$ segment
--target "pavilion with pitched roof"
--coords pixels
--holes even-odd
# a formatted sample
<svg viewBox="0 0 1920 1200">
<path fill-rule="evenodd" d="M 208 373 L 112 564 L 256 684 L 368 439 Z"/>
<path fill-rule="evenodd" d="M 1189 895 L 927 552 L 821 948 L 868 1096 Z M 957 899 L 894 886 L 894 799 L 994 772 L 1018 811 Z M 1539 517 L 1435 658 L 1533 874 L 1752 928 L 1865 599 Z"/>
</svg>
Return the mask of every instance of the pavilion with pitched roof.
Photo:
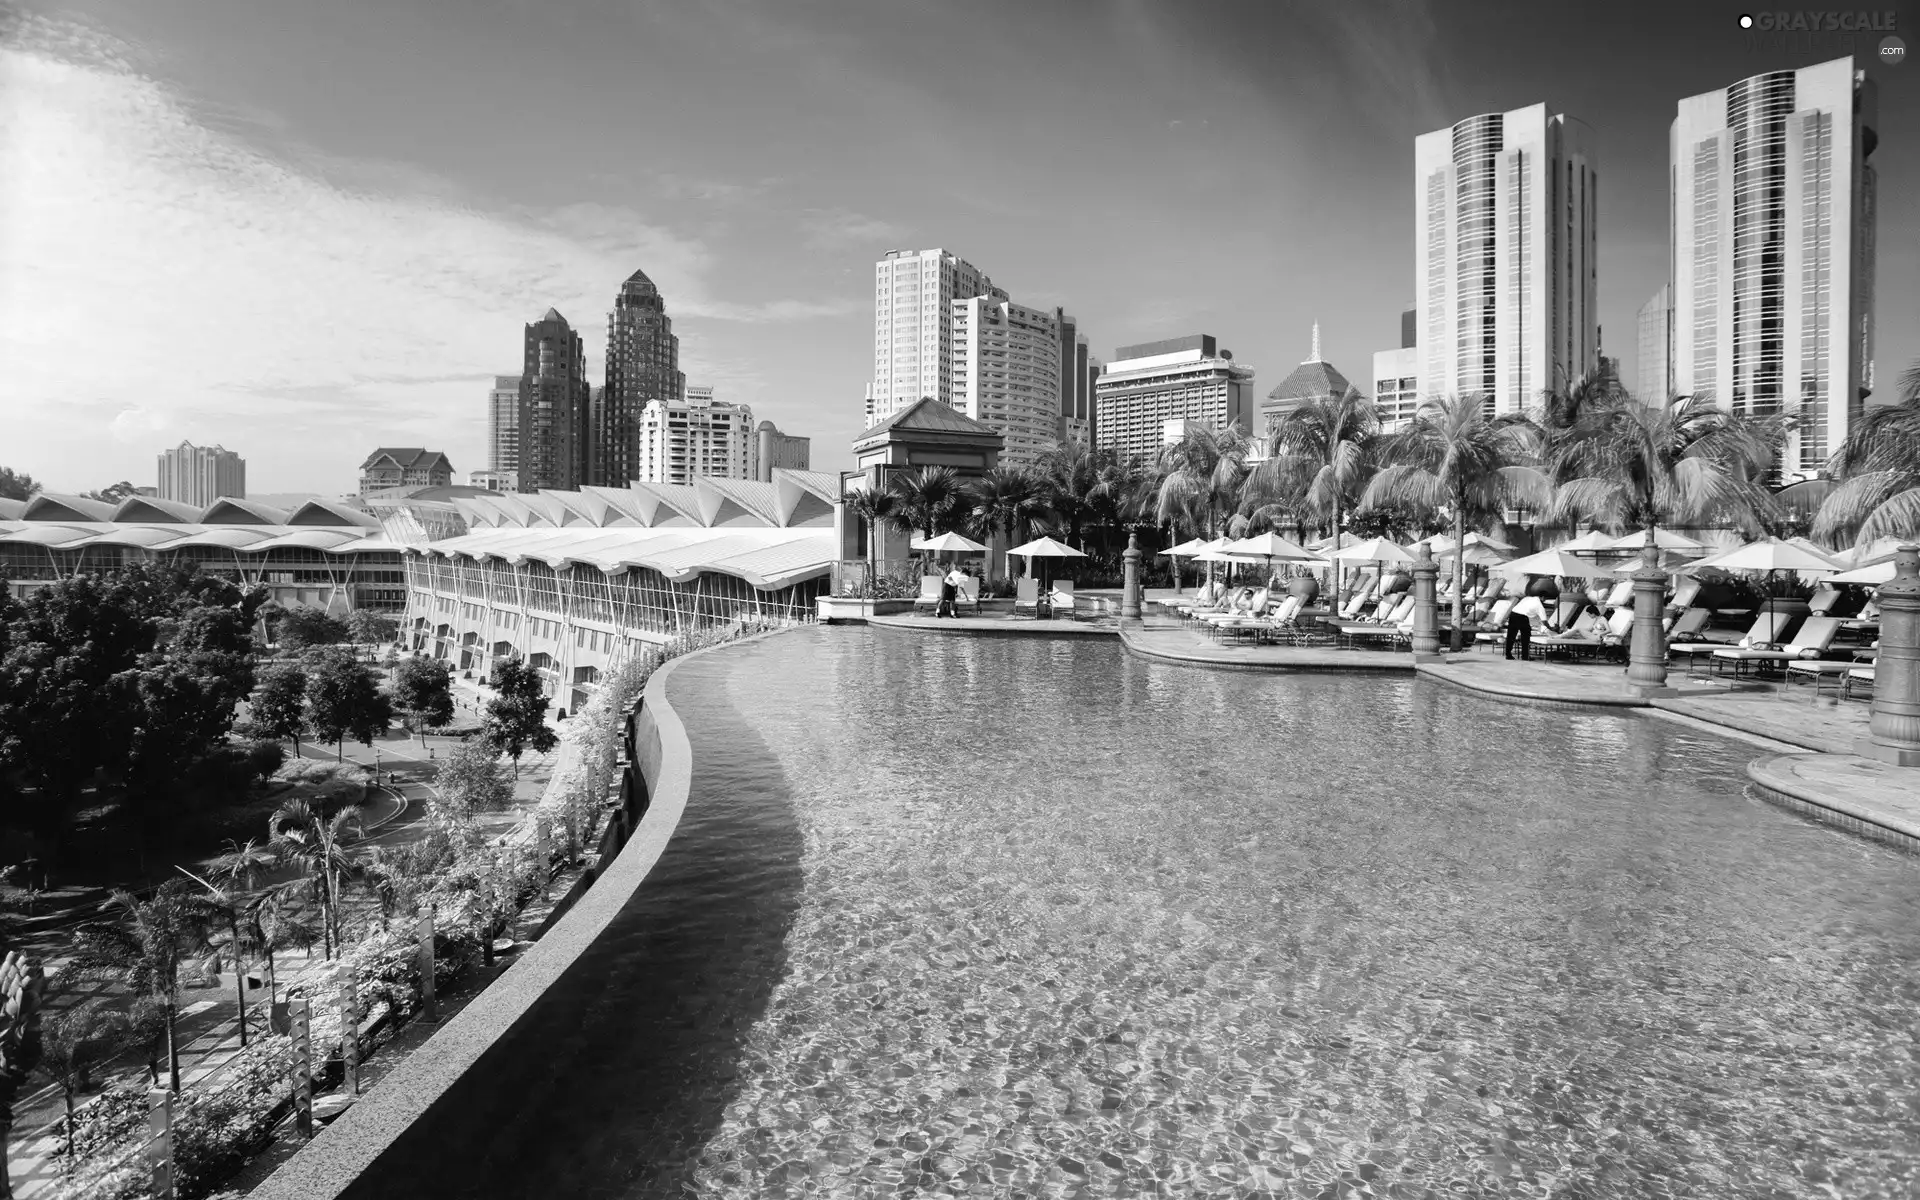
<svg viewBox="0 0 1920 1200">
<path fill-rule="evenodd" d="M 1351 386 L 1347 378 L 1321 356 L 1318 322 L 1313 325 L 1311 354 L 1269 393 L 1260 409 L 1259 420 L 1254 431 L 1257 440 L 1266 433 L 1271 424 L 1282 419 L 1306 401 L 1318 398 L 1338 398 Z"/>
</svg>

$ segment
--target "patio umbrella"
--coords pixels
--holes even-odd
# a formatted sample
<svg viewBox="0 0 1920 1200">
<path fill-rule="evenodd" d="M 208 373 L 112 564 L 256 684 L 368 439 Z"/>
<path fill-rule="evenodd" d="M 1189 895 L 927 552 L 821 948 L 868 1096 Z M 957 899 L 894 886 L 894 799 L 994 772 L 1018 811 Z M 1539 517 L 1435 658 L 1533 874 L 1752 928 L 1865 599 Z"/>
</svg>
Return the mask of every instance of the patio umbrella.
<svg viewBox="0 0 1920 1200">
<path fill-rule="evenodd" d="M 1858 567 L 1870 565 L 1883 558 L 1890 559 L 1905 542 L 1913 540 L 1890 537 L 1881 537 L 1865 547 L 1857 546 L 1837 552 L 1833 556 L 1839 563 L 1851 567 Z"/>
<path fill-rule="evenodd" d="M 1287 561 L 1323 561 L 1321 557 L 1275 533 L 1269 532 L 1233 542 L 1223 548 L 1227 553 L 1263 558 L 1269 561 L 1276 559 Z"/>
<path fill-rule="evenodd" d="M 1664 551 L 1682 551 L 1697 552 L 1707 549 L 1706 545 L 1663 528 L 1655 529 L 1655 547 Z M 1647 531 L 1642 529 L 1613 540 L 1608 548 L 1622 551 L 1637 552 L 1645 549 L 1647 541 Z"/>
<path fill-rule="evenodd" d="M 1720 555 L 1680 567 L 1679 571 L 1692 572 L 1708 566 L 1725 571 L 1763 572 L 1768 576 L 1768 602 L 1778 598 L 1773 596 L 1774 575 L 1780 571 L 1813 572 L 1829 575 L 1839 565 L 1824 555 L 1780 539 L 1766 539 L 1745 545 Z"/>
<path fill-rule="evenodd" d="M 1173 566 L 1176 595 L 1182 591 L 1179 559 L 1183 557 L 1195 557 L 1209 547 L 1211 543 L 1199 538 L 1194 538 L 1159 552 L 1157 556 L 1167 556 L 1173 558 Z"/>
<path fill-rule="evenodd" d="M 1384 538 L 1374 538 L 1347 546 L 1326 556 L 1332 559 L 1347 561 L 1369 561 L 1377 563 L 1394 562 L 1414 562 L 1414 556 L 1392 541 Z"/>
<path fill-rule="evenodd" d="M 1551 548 L 1557 551 L 1571 554 L 1576 553 L 1594 553 L 1614 548 L 1617 540 L 1612 536 L 1597 529 Z"/>
<path fill-rule="evenodd" d="M 1465 535 L 1462 544 L 1468 547 L 1484 547 L 1500 551 L 1511 551 L 1515 549 L 1513 545 L 1477 532 L 1470 532 Z M 1450 535 L 1439 534 L 1413 544 L 1414 548 L 1423 543 L 1430 546 L 1435 557 L 1440 557 L 1452 551 L 1454 545 Z"/>
<path fill-rule="evenodd" d="M 1596 578 L 1609 577 L 1614 573 L 1611 569 L 1602 567 L 1590 559 L 1582 559 L 1558 547 L 1504 563 L 1494 568 L 1502 574 L 1519 576 L 1542 575 L 1558 577 Z"/>
<path fill-rule="evenodd" d="M 1862 584 L 1878 586 L 1890 582 L 1895 575 L 1897 563 L 1890 559 L 1881 563 L 1855 568 L 1826 578 L 1823 582 L 1829 583 Z"/>
<path fill-rule="evenodd" d="M 1007 552 L 1009 556 L 1020 555 L 1027 559 L 1028 577 L 1032 575 L 1033 560 L 1038 557 L 1062 558 L 1069 557 L 1085 557 L 1084 553 L 1048 537 L 1043 537 L 1014 548 Z"/>
<path fill-rule="evenodd" d="M 931 539 L 911 541 L 910 549 L 930 551 L 938 553 L 978 553 L 986 550 L 986 546 L 953 532 L 948 532 Z"/>
<path fill-rule="evenodd" d="M 1306 548 L 1313 552 L 1323 554 L 1333 546 L 1335 539 L 1331 536 L 1326 536 L 1306 544 Z M 1340 536 L 1340 547 L 1344 549 L 1359 543 L 1361 539 L 1356 535 L 1350 532 L 1343 532 Z"/>
</svg>

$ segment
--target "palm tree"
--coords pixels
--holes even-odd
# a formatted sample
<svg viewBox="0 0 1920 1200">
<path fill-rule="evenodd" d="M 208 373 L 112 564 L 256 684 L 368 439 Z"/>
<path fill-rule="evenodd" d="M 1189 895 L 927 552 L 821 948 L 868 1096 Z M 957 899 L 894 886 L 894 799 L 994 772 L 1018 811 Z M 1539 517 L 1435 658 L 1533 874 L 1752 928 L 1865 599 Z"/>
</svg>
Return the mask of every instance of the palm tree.
<svg viewBox="0 0 1920 1200">
<path fill-rule="evenodd" d="M 1029 523 L 1044 511 L 1044 501 L 1040 481 L 1034 473 L 1018 467 L 996 467 L 967 487 L 972 500 L 971 514 L 979 532 L 1003 534 L 1009 546 L 1015 545 Z"/>
<path fill-rule="evenodd" d="M 248 939 L 263 956 L 267 971 L 270 1005 L 277 1001 L 276 952 L 281 949 L 302 948 L 310 953 L 311 945 L 320 939 L 319 931 L 302 919 L 293 902 L 292 892 L 283 887 L 268 890 L 256 896 L 248 907 L 246 915 Z M 293 886 L 301 886 L 305 881 L 295 880 Z"/>
<path fill-rule="evenodd" d="M 113 1058 L 130 1043 L 130 1023 L 126 1015 L 98 999 L 91 999 L 48 1019 L 43 1037 L 42 1073 L 61 1089 L 65 1106 L 66 1169 L 70 1174 L 75 1164 L 75 1097 L 91 1085 L 92 1071 Z"/>
<path fill-rule="evenodd" d="M 1896 403 L 1869 407 L 1850 425 L 1847 438 L 1829 459 L 1828 469 L 1837 484 L 1822 503 L 1814 523 L 1813 536 L 1834 546 L 1850 538 L 1862 546 L 1883 537 L 1920 539 L 1920 361 L 1902 373 Z"/>
<path fill-rule="evenodd" d="M 169 879 L 160 885 L 149 900 L 143 902 L 126 890 L 116 890 L 101 908 L 117 915 L 115 920 L 89 922 L 80 928 L 75 966 L 85 976 L 115 979 L 137 994 L 153 998 L 163 1006 L 170 1090 L 180 1092 L 179 1056 L 175 1037 L 180 969 L 187 958 L 206 949 L 210 914 L 193 885 L 185 879 Z"/>
<path fill-rule="evenodd" d="M 870 590 L 878 584 L 875 575 L 879 533 L 882 525 L 891 521 L 898 506 L 898 497 L 894 492 L 884 489 L 867 488 L 851 492 L 846 499 L 847 510 L 861 520 L 866 532 L 868 579 Z"/>
<path fill-rule="evenodd" d="M 1764 481 L 1780 445 L 1779 423 L 1723 410 L 1704 396 L 1679 397 L 1660 410 L 1625 397 L 1584 405 L 1571 421 L 1549 433 L 1546 452 L 1553 494 L 1546 518 L 1556 521 L 1585 520 L 1608 528 L 1645 527 L 1651 540 L 1659 526 L 1732 524 L 1754 535 L 1774 507 Z"/>
<path fill-rule="evenodd" d="M 299 882 L 321 907 L 323 958 L 331 959 L 334 948 L 341 943 L 340 907 L 344 885 L 359 873 L 356 864 L 342 845 L 349 836 L 360 833 L 360 821 L 357 809 L 345 806 L 325 821 L 303 800 L 296 799 L 282 806 L 271 818 L 269 844 L 281 863 L 295 867 L 301 875 Z"/>
<path fill-rule="evenodd" d="M 1544 507 L 1550 491 L 1545 475 L 1534 464 L 1540 431 L 1532 422 L 1521 415 L 1486 416 L 1483 397 L 1470 395 L 1430 399 L 1407 427 L 1384 438 L 1379 449 L 1384 465 L 1364 489 L 1360 508 L 1406 506 L 1429 512 L 1447 511 L 1456 548 L 1461 545 L 1469 526 L 1492 521 L 1508 506 Z M 1461 650 L 1464 638 L 1463 588 L 1464 555 L 1455 554 L 1453 568 L 1452 649 Z"/>
<path fill-rule="evenodd" d="M 181 872 L 204 888 L 203 899 L 212 914 L 227 926 L 229 936 L 229 949 L 234 963 L 240 1046 L 245 1049 L 247 1042 L 244 954 L 247 940 L 243 935 L 251 893 L 258 885 L 260 877 L 279 862 L 274 852 L 250 839 L 243 847 L 229 843 L 230 851 L 202 863 L 211 878 L 204 879 L 181 867 Z"/>
<path fill-rule="evenodd" d="M 1163 448 L 1157 465 L 1160 481 L 1155 500 L 1155 521 L 1175 525 L 1185 520 L 1199 536 L 1214 537 L 1219 519 L 1232 511 L 1247 473 L 1246 456 L 1250 446 L 1246 435 L 1237 423 L 1220 432 L 1207 425 L 1191 425 L 1179 441 Z"/>
<path fill-rule="evenodd" d="M 933 538 L 941 526 L 954 524 L 967 503 L 959 476 L 949 467 L 924 467 L 916 472 L 905 472 L 894 475 L 888 485 L 897 497 L 897 511 L 892 519 L 901 527 L 920 532 L 927 540 Z"/>
<path fill-rule="evenodd" d="M 1255 491 L 1290 498 L 1294 510 L 1328 522 L 1336 551 L 1339 547 L 1344 517 L 1356 505 L 1374 466 L 1374 449 L 1379 437 L 1379 422 L 1373 402 L 1350 385 L 1341 396 L 1307 399 L 1276 423 L 1269 434 L 1269 457 L 1254 468 L 1248 482 Z M 1329 572 L 1331 610 L 1340 610 L 1340 572 L 1336 564 Z"/>
<path fill-rule="evenodd" d="M 1102 458 L 1084 438 L 1075 438 L 1042 454 L 1037 465 L 1043 488 L 1046 507 L 1058 521 L 1070 544 L 1083 551 L 1082 528 L 1095 513 L 1100 501 Z"/>
</svg>

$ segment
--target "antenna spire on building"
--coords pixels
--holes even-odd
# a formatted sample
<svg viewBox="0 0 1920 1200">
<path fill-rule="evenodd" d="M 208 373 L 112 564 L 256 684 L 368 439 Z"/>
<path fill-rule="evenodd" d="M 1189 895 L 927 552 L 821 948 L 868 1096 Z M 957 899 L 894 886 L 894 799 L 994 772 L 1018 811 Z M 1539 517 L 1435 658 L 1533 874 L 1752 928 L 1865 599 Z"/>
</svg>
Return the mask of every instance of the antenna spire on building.
<svg viewBox="0 0 1920 1200">
<path fill-rule="evenodd" d="M 1320 328 L 1317 321 L 1312 324 L 1312 344 L 1310 357 L 1303 363 L 1314 363 L 1323 362 L 1320 346 Z"/>
</svg>

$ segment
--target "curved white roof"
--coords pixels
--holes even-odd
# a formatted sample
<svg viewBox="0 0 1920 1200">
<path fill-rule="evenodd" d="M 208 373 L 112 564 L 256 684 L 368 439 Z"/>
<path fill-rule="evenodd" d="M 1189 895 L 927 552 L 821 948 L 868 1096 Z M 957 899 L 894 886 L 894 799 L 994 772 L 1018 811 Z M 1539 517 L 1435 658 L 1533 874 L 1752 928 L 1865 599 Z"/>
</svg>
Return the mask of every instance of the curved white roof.
<svg viewBox="0 0 1920 1200">
<path fill-rule="evenodd" d="M 332 550 L 349 542 L 363 540 L 363 536 L 357 531 L 322 528 L 280 530 L 277 535 L 247 547 L 248 551 L 262 551 L 284 546 L 289 547 L 322 550 Z"/>
<path fill-rule="evenodd" d="M 559 571 L 569 562 L 584 563 L 616 575 L 629 566 L 652 569 L 674 582 L 685 582 L 705 572 L 736 576 L 761 589 L 773 589 L 827 573 L 837 556 L 837 544 L 832 528 L 706 528 L 678 525 L 662 529 L 635 527 L 557 527 L 484 529 L 422 548 L 427 552 L 482 560 L 539 561 Z"/>
<path fill-rule="evenodd" d="M 254 545 L 273 537 L 277 531 L 277 527 L 243 526 L 231 526 L 202 529 L 188 534 L 165 546 L 166 550 L 187 547 L 221 547 L 239 549 Z"/>
</svg>

